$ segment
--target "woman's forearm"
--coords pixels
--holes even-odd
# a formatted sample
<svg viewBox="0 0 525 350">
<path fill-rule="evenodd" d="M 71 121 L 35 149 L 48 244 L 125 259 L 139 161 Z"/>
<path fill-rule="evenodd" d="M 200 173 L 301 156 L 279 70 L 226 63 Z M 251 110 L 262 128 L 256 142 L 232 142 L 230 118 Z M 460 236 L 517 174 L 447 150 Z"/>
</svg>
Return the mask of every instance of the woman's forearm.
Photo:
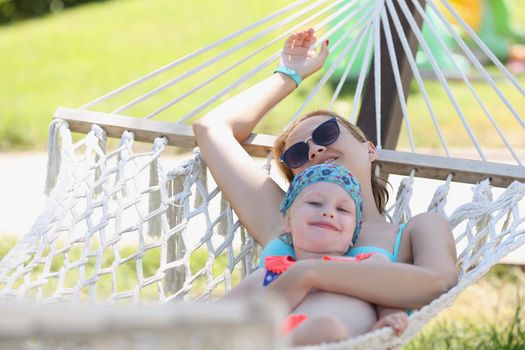
<svg viewBox="0 0 525 350">
<path fill-rule="evenodd" d="M 256 125 L 265 115 L 270 110 L 291 93 L 297 87 L 291 78 L 278 73 L 271 76 L 228 100 L 209 112 L 202 118 L 196 122 L 194 128 L 222 126 L 232 130 L 233 136 L 240 142 L 246 139 L 254 129 Z"/>
<path fill-rule="evenodd" d="M 355 264 L 346 264 L 321 260 L 305 261 L 305 266 L 301 266 L 302 262 L 297 264 L 299 270 L 308 271 L 307 278 L 303 279 L 305 286 L 308 291 L 315 288 L 327 291 L 340 293 L 359 298 L 375 304 L 391 307 L 408 308 L 419 308 L 429 303 L 452 287 L 457 283 L 458 276 L 456 268 L 456 248 L 454 238 L 449 226 L 445 219 L 436 213 L 424 213 L 413 217 L 407 225 L 406 234 L 410 240 L 410 245 L 412 252 L 412 264 L 402 263 L 394 263 L 369 259 Z"/>
<path fill-rule="evenodd" d="M 316 289 L 355 297 L 381 306 L 396 308 L 419 308 L 427 304 L 453 286 L 456 282 L 456 276 L 446 276 L 425 268 L 404 263 L 374 262 L 345 263 L 328 261 L 317 259 L 301 260 L 295 264 L 268 288 L 283 299 L 291 309 L 295 308 L 306 296 L 310 292 Z"/>
<path fill-rule="evenodd" d="M 359 298 L 375 304 L 391 307 L 408 308 L 418 308 L 427 304 L 454 286 L 457 280 L 457 275 L 454 270 L 445 274 L 436 272 L 426 268 L 402 263 L 376 262 L 361 262 L 357 264 L 346 264 L 335 262 L 316 260 L 308 263 L 315 264 L 309 268 L 310 273 L 305 281 L 308 289 L 317 289 L 344 294 Z"/>
</svg>

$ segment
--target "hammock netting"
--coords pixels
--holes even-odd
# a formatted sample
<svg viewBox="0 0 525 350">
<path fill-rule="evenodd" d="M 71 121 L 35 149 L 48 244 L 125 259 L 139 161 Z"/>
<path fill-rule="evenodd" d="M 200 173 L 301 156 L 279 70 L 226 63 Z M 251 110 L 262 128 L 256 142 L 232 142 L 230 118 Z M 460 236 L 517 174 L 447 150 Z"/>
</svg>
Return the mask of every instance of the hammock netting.
<svg viewBox="0 0 525 350">
<path fill-rule="evenodd" d="M 417 13 L 430 30 L 437 25 L 449 29 L 465 55 L 507 109 L 508 115 L 525 135 L 523 119 L 498 87 L 471 50 L 448 22 L 445 15 L 454 17 L 490 59 L 495 58 L 448 3 L 435 1 L 397 1 L 395 10 L 393 1 L 306 1 L 302 0 L 246 28 L 108 94 L 76 110 L 68 110 L 65 117 L 59 111 L 49 130 L 48 205 L 32 228 L 0 262 L 0 300 L 19 303 L 31 302 L 40 305 L 65 303 L 98 305 L 131 304 L 146 307 L 143 321 L 135 315 L 135 323 L 126 323 L 129 313 L 113 313 L 104 327 L 92 328 L 97 316 L 89 311 L 71 323 L 74 327 L 56 325 L 52 341 L 39 339 L 46 319 L 20 308 L 6 309 L 5 317 L 20 318 L 17 336 L 9 340 L 9 348 L 72 348 L 103 348 L 111 343 L 111 348 L 154 348 L 146 339 L 157 339 L 156 349 L 180 344 L 181 348 L 211 348 L 221 334 L 223 339 L 217 348 L 270 348 L 277 345 L 259 339 L 274 338 L 277 321 L 260 311 L 261 305 L 250 306 L 243 312 L 238 304 L 231 309 L 250 316 L 224 320 L 219 317 L 201 318 L 181 309 L 186 321 L 173 322 L 172 333 L 166 327 L 166 320 L 177 315 L 175 307 L 168 318 L 158 305 L 215 300 L 226 293 L 245 276 L 256 269 L 260 248 L 243 227 L 209 174 L 197 147 L 185 162 L 170 167 L 162 156 L 173 140 L 159 133 L 150 137 L 153 145 L 147 149 L 135 146 L 135 139 L 147 140 L 138 130 L 118 131 L 95 124 L 81 127 L 70 119 L 71 114 L 113 117 L 133 108 L 145 120 L 170 110 L 185 113 L 174 125 L 180 125 L 205 111 L 216 102 L 270 64 L 274 64 L 279 52 L 271 54 L 229 86 L 215 85 L 216 92 L 200 94 L 224 74 L 241 66 L 245 58 L 229 63 L 227 57 L 234 51 L 277 31 L 268 45 L 279 43 L 291 32 L 312 24 L 325 38 L 346 25 L 344 33 L 332 47 L 334 53 L 341 49 L 295 114 L 299 116 L 338 69 L 342 72 L 330 102 L 323 107 L 333 108 L 360 51 L 363 55 L 357 76 L 354 105 L 347 117 L 355 122 L 368 69 L 374 72 L 376 117 L 381 109 L 379 50 L 382 37 L 390 50 L 408 50 L 406 38 L 396 14 L 403 14 L 424 52 L 427 44 L 414 20 Z M 341 342 L 308 347 L 314 349 L 392 348 L 407 342 L 424 324 L 452 302 L 461 291 L 477 280 L 507 254 L 525 242 L 525 184 L 516 180 L 502 189 L 494 189 L 489 178 L 472 185 L 472 198 L 455 194 L 454 173 L 441 180 L 429 180 L 435 189 L 422 210 L 434 211 L 444 216 L 452 227 L 458 250 L 457 265 L 460 277 L 457 286 L 410 316 L 409 327 L 401 337 L 395 337 L 389 328 Z M 412 198 L 423 199 L 412 191 L 419 172 L 415 169 L 400 181 L 396 195 L 390 200 L 385 214 L 392 223 L 401 223 L 413 217 Z M 429 50 L 426 55 L 481 161 L 488 160 L 483 149 L 448 84 L 448 80 Z M 521 156 L 499 127 L 466 75 L 459 68 L 457 72 L 475 98 L 517 167 L 523 170 Z M 446 158 L 451 156 L 439 126 L 439 120 L 412 53 L 407 61 L 434 125 Z M 393 68 L 404 121 L 406 142 L 415 154 L 416 143 L 411 131 L 409 113 L 398 70 Z M 216 75 L 187 90 L 174 100 L 172 87 L 206 69 L 213 69 Z M 498 60 L 494 61 L 502 76 L 515 87 L 523 102 L 524 91 Z M 199 56 L 221 48 L 225 50 L 204 62 Z M 269 160 L 263 169 L 282 184 Z M 166 75 L 168 80 L 151 90 L 147 84 Z M 88 131 L 79 141 L 73 141 L 71 131 L 83 131 Z M 180 66 L 183 73 L 174 79 L 167 73 Z M 107 142 L 116 131 L 120 133 L 120 143 Z M 154 99 L 163 93 L 172 96 L 169 102 Z M 128 99 L 132 89 L 140 89 L 140 96 Z M 392 31 L 400 37 L 395 47 L 391 39 Z M 129 101 L 115 108 L 124 94 Z M 266 51 L 252 50 L 249 59 Z M 437 24 L 426 17 L 429 12 L 438 20 Z M 192 96 L 190 105 L 183 103 L 187 96 Z M 197 316 L 204 312 L 194 304 Z M 193 68 L 184 66 L 195 61 Z M 219 306 L 216 312 L 226 312 Z M 378 139 L 382 128 L 377 127 Z"/>
</svg>

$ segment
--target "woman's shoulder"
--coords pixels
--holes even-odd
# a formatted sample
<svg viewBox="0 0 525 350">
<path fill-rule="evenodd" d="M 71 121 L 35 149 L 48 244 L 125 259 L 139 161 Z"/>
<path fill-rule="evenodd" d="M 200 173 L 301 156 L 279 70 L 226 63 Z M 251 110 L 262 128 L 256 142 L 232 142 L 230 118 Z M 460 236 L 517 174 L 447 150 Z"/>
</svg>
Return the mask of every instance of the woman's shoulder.
<svg viewBox="0 0 525 350">
<path fill-rule="evenodd" d="M 410 237 L 410 241 L 413 242 L 419 240 L 423 240 L 427 241 L 430 237 L 433 240 L 439 237 L 451 237 L 452 235 L 451 229 L 446 219 L 440 214 L 433 212 L 424 212 L 413 217 L 406 222 L 406 232 Z"/>
<path fill-rule="evenodd" d="M 424 226 L 431 224 L 439 224 L 448 223 L 445 218 L 441 215 L 437 213 L 433 212 L 425 212 L 417 215 L 409 219 L 406 223 L 406 227 L 409 228 Z"/>
<path fill-rule="evenodd" d="M 406 229 L 408 232 L 412 254 L 413 264 L 427 268 L 439 273 L 446 278 L 446 282 L 449 287 L 453 286 L 457 282 L 456 263 L 456 257 L 457 257 L 455 240 L 450 226 L 445 218 L 439 214 L 432 212 L 426 212 L 413 217 L 407 222 Z"/>
</svg>

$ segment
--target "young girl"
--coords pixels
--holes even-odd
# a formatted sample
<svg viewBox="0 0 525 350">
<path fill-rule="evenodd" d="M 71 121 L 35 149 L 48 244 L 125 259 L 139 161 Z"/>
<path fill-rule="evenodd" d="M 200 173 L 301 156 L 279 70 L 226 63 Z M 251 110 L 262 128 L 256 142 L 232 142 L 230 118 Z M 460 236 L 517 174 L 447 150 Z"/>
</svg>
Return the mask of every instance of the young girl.
<svg viewBox="0 0 525 350">
<path fill-rule="evenodd" d="M 423 213 L 412 218 L 402 227 L 387 222 L 383 214 L 386 201 L 386 191 L 375 178 L 372 166 L 377 158 L 375 146 L 365 138 L 361 131 L 344 119 L 329 111 L 317 111 L 307 115 L 287 130 L 277 139 L 274 149 L 276 159 L 287 179 L 311 166 L 328 162 L 341 165 L 350 170 L 360 182 L 363 199 L 363 222 L 359 237 L 353 249 L 394 253 L 394 247 L 398 247 L 395 258 L 396 264 L 385 262 L 342 263 L 320 259 L 301 259 L 267 288 L 282 297 L 291 311 L 314 291 L 332 292 L 353 297 L 364 305 L 374 304 L 402 308 L 420 308 L 454 286 L 457 280 L 455 243 L 448 224 L 439 214 Z M 328 54 L 328 41 L 324 42 L 318 55 L 310 48 L 316 41 L 314 29 L 290 35 L 285 43 L 279 68 L 274 74 L 212 110 L 192 126 L 202 154 L 210 171 L 246 229 L 263 247 L 276 238 L 276 233 L 282 222 L 279 206 L 285 194 L 274 180 L 252 160 L 241 144 L 250 134 L 258 122 L 280 101 L 295 90 L 300 82 L 321 68 Z M 358 319 L 353 326 L 357 330 L 365 328 Z"/>
<path fill-rule="evenodd" d="M 320 258 L 345 264 L 352 263 L 371 263 L 388 259 L 380 254 L 358 254 L 356 258 L 342 256 L 351 254 L 351 248 L 358 239 L 363 219 L 361 190 L 358 182 L 348 170 L 336 164 L 319 164 L 311 167 L 298 174 L 293 180 L 279 209 L 284 217 L 282 241 L 286 250 L 280 251 L 281 255 L 268 256 L 268 251 L 263 252 L 261 259 L 263 269 L 256 272 L 246 279 L 232 292 L 237 297 L 243 294 L 253 295 L 262 285 L 267 286 L 275 280 L 298 260 Z M 338 341 L 386 326 L 391 326 L 398 335 L 404 331 L 408 321 L 406 311 L 398 309 L 377 307 L 377 313 L 369 304 L 344 295 L 320 291 L 316 291 L 308 295 L 293 311 L 283 325 L 283 330 L 287 336 L 287 342 L 293 346 L 317 344 L 324 342 Z M 355 323 L 362 325 L 360 329 L 356 329 Z"/>
</svg>

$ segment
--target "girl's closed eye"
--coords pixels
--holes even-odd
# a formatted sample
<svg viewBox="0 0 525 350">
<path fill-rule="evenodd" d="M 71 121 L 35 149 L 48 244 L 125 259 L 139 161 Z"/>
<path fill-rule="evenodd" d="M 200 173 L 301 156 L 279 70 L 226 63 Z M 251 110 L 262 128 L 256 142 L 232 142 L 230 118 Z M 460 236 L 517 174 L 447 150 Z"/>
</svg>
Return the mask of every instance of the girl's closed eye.
<svg viewBox="0 0 525 350">
<path fill-rule="evenodd" d="M 337 210 L 348 214 L 351 214 L 351 211 L 348 209 L 343 207 L 339 207 L 338 209 L 337 207 Z"/>
<path fill-rule="evenodd" d="M 307 204 L 314 206 L 316 206 L 317 207 L 323 205 L 319 202 L 315 201 L 308 201 Z"/>
</svg>

